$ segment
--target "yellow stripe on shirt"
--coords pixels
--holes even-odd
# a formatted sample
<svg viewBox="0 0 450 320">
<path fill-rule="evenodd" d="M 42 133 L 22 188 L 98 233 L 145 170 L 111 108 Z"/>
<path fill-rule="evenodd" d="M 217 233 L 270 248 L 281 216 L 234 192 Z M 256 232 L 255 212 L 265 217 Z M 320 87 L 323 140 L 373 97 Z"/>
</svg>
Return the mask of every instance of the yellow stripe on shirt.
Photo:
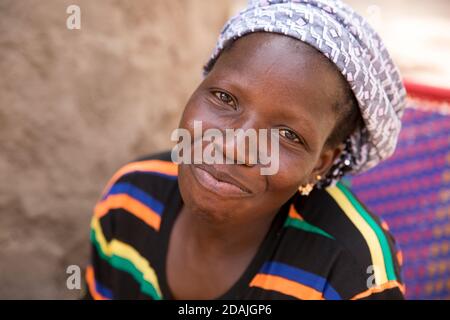
<svg viewBox="0 0 450 320">
<path fill-rule="evenodd" d="M 153 287 L 159 297 L 161 297 L 161 292 L 160 290 L 157 276 L 154 270 L 151 266 L 148 260 L 141 256 L 134 248 L 127 244 L 116 239 L 112 239 L 109 243 L 106 239 L 104 235 L 98 218 L 94 217 L 91 223 L 91 228 L 95 235 L 95 240 L 99 247 L 100 254 L 110 259 L 120 259 L 125 260 L 132 264 L 134 268 L 138 271 L 137 273 L 132 270 L 123 270 L 131 273 L 138 282 L 140 282 L 141 286 L 146 285 L 142 282 L 145 281 Z"/>
<path fill-rule="evenodd" d="M 375 279 L 375 284 L 378 286 L 388 282 L 388 281 L 382 249 L 376 233 L 364 219 L 351 203 L 342 191 L 336 186 L 326 188 L 326 190 L 334 199 L 347 216 L 360 232 L 368 245 L 371 257 Z"/>
</svg>

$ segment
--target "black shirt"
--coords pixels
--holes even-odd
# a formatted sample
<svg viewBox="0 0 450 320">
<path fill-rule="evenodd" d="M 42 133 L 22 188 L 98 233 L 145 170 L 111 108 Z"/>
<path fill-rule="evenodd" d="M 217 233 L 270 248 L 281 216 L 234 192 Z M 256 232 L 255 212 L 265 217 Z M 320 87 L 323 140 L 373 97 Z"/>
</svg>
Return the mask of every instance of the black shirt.
<svg viewBox="0 0 450 320">
<path fill-rule="evenodd" d="M 399 259 L 401 254 L 396 248 L 394 240 L 386 226 L 361 203 L 341 181 L 336 185 L 323 190 L 315 189 L 306 197 L 297 193 L 280 208 L 255 256 L 237 282 L 218 299 L 403 299 L 404 286 L 401 280 Z M 97 299 L 173 299 L 167 283 L 166 265 L 168 246 L 171 230 L 183 204 L 177 182 L 177 164 L 170 162 L 170 152 L 142 158 L 125 165 L 111 178 L 95 208 L 91 226 L 92 260 L 86 271 L 86 277 L 90 297 Z"/>
</svg>

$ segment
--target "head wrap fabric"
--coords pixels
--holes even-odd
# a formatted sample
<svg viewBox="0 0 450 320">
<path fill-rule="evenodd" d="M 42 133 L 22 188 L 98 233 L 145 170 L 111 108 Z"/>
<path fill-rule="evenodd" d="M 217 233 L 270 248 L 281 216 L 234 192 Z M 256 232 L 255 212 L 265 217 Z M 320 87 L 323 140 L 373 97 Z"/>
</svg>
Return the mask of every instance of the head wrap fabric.
<svg viewBox="0 0 450 320">
<path fill-rule="evenodd" d="M 345 143 L 345 149 L 336 160 L 323 181 L 319 182 L 318 186 L 334 185 L 346 172 L 358 173 L 373 167 L 393 154 L 401 127 L 401 119 L 404 110 L 406 93 L 398 70 L 378 35 L 363 18 L 347 5 L 338 0 L 250 0 L 247 7 L 227 22 L 222 30 L 212 55 L 203 68 L 203 76 L 207 75 L 222 51 L 228 44 L 247 34 L 255 32 L 272 32 L 293 37 L 314 47 L 334 63 L 348 82 L 357 100 L 365 126 L 350 136 Z"/>
</svg>

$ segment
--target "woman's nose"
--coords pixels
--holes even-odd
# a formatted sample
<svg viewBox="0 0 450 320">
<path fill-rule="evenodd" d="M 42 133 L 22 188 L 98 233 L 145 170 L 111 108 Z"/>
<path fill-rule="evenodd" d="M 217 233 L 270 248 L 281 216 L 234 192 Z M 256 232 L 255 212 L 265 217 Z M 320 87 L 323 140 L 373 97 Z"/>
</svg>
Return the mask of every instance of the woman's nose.
<svg viewBox="0 0 450 320">
<path fill-rule="evenodd" d="M 242 164 L 251 167 L 258 163 L 258 133 L 256 129 L 252 128 L 247 129 L 239 128 L 237 129 L 229 130 L 226 132 L 223 151 L 227 163 Z"/>
</svg>

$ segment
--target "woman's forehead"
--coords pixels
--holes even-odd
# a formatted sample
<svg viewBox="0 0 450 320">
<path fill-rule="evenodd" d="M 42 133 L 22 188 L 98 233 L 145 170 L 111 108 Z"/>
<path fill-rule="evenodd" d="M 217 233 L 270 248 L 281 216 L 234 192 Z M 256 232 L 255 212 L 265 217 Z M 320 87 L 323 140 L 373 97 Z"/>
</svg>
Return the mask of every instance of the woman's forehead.
<svg viewBox="0 0 450 320">
<path fill-rule="evenodd" d="M 217 83 L 223 83 L 235 87 L 245 95 L 254 95 L 273 102 L 291 105 L 306 104 L 319 110 L 326 105 L 334 104 L 339 97 L 338 93 L 341 81 L 339 72 L 333 68 L 331 63 L 320 53 L 308 45 L 286 36 L 267 33 L 253 33 L 237 40 L 230 49 L 222 53 L 210 74 L 211 80 Z"/>
</svg>

